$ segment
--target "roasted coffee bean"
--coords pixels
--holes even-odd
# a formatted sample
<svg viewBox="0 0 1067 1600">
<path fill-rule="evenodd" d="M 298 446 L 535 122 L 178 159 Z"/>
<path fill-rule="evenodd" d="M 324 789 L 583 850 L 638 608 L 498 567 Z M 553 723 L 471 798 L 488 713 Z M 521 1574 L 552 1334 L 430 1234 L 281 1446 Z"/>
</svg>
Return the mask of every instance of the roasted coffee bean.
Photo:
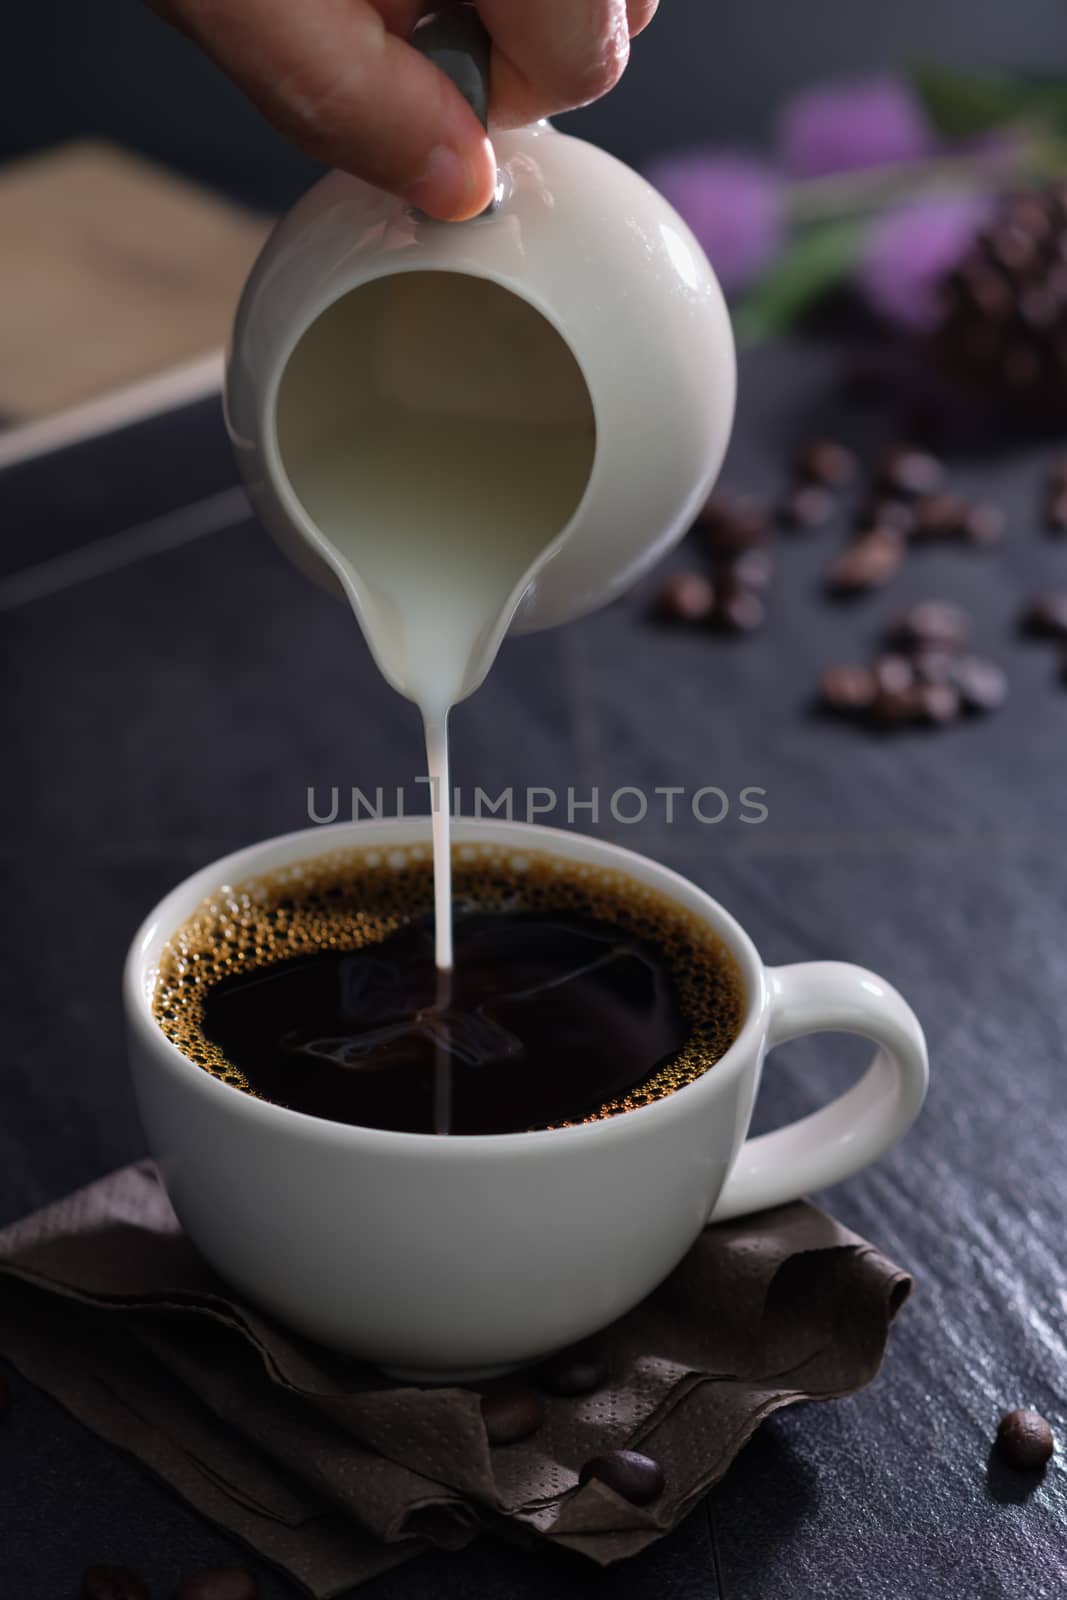
<svg viewBox="0 0 1067 1600">
<path fill-rule="evenodd" d="M 968 297 L 971 303 L 989 319 L 1010 319 L 1015 307 L 1015 296 L 1008 279 L 994 269 L 975 266 L 967 271 L 965 280 Z"/>
<path fill-rule="evenodd" d="M 696 523 L 704 530 L 713 532 L 730 523 L 736 514 L 739 502 L 737 497 L 720 490 L 712 492 L 696 514 Z"/>
<path fill-rule="evenodd" d="M 1061 490 L 1050 496 L 1046 505 L 1046 525 L 1049 531 L 1057 534 L 1067 532 L 1067 490 Z"/>
<path fill-rule="evenodd" d="M 847 664 L 842 664 L 826 669 L 820 683 L 820 693 L 822 702 L 826 708 L 841 715 L 851 715 L 865 711 L 871 707 L 878 692 L 877 681 L 873 672 L 864 666 Z"/>
<path fill-rule="evenodd" d="M 905 690 L 880 690 L 877 695 L 870 709 L 870 719 L 875 725 L 887 728 L 894 728 L 910 724 L 916 720 L 918 713 L 918 702 L 914 686 Z"/>
<path fill-rule="evenodd" d="M 1044 1467 L 1054 1451 L 1054 1436 L 1047 1420 L 1033 1409 L 1016 1409 L 1004 1415 L 999 1422 L 996 1438 L 997 1451 L 1007 1463 L 1020 1470 L 1033 1471 Z"/>
<path fill-rule="evenodd" d="M 894 694 L 908 692 L 915 682 L 916 674 L 911 658 L 899 654 L 887 653 L 879 657 L 875 663 L 873 671 L 877 689 L 882 692 Z"/>
<path fill-rule="evenodd" d="M 953 683 L 918 683 L 913 691 L 916 719 L 930 725 L 945 725 L 958 719 L 961 711 L 961 696 Z"/>
<path fill-rule="evenodd" d="M 1003 203 L 1002 215 L 1006 221 L 1018 227 L 1036 239 L 1046 239 L 1051 232 L 1052 224 L 1046 205 L 1041 197 L 1025 193 L 1009 196 Z"/>
<path fill-rule="evenodd" d="M 149 1587 L 139 1573 L 127 1567 L 101 1564 L 88 1567 L 82 1575 L 81 1588 L 81 1600 L 151 1600 Z"/>
<path fill-rule="evenodd" d="M 788 526 L 796 528 L 814 528 L 824 525 L 831 517 L 835 508 L 833 497 L 827 489 L 818 484 L 810 483 L 793 489 L 783 503 L 780 512 L 781 520 Z"/>
<path fill-rule="evenodd" d="M 929 453 L 909 444 L 897 444 L 886 448 L 878 459 L 877 476 L 880 484 L 890 495 L 911 498 L 930 496 L 940 489 L 944 474 L 942 465 L 938 459 Z"/>
<path fill-rule="evenodd" d="M 838 442 L 830 439 L 820 439 L 808 443 L 798 452 L 795 462 L 796 473 L 799 478 L 809 483 L 832 489 L 842 487 L 852 481 L 856 473 L 856 460 L 852 452 Z"/>
<path fill-rule="evenodd" d="M 972 657 L 961 657 L 952 662 L 952 681 L 958 691 L 963 709 L 969 712 L 982 713 L 995 711 L 1003 705 L 1008 695 L 1007 679 L 1002 669 L 995 663 Z"/>
<path fill-rule="evenodd" d="M 962 610 L 951 603 L 939 601 L 924 601 L 916 604 L 900 616 L 892 626 L 889 635 L 893 642 L 907 649 L 935 648 L 951 650 L 960 648 L 967 637 L 968 621 Z"/>
<path fill-rule="evenodd" d="M 963 533 L 969 508 L 968 503 L 960 496 L 945 492 L 922 497 L 916 503 L 914 536 L 916 540 L 927 541 L 957 537 Z"/>
<path fill-rule="evenodd" d="M 245 1569 L 236 1567 L 213 1567 L 201 1569 L 189 1575 L 179 1585 L 174 1595 L 174 1600 L 257 1600 L 258 1586 L 253 1574 Z"/>
<path fill-rule="evenodd" d="M 1035 597 L 1023 613 L 1022 624 L 1024 631 L 1036 637 L 1067 639 L 1067 592 L 1050 592 Z"/>
<path fill-rule="evenodd" d="M 988 248 L 994 260 L 1011 274 L 1024 272 L 1035 263 L 1038 252 L 1038 242 L 1028 231 L 1008 221 L 997 224 L 988 236 Z"/>
<path fill-rule="evenodd" d="M 958 657 L 945 649 L 918 649 L 910 657 L 916 681 L 927 684 L 955 683 Z"/>
<path fill-rule="evenodd" d="M 696 518 L 709 549 L 715 557 L 735 556 L 748 549 L 766 544 L 769 537 L 769 518 L 764 508 L 747 497 L 732 497 L 721 493 L 712 495 Z"/>
<path fill-rule="evenodd" d="M 714 532 L 708 532 L 705 537 L 705 545 L 708 553 L 714 561 L 734 559 L 750 549 L 763 548 L 769 541 L 769 530 L 754 519 L 739 521 L 722 527 Z"/>
<path fill-rule="evenodd" d="M 1047 283 L 1036 283 L 1021 290 L 1018 297 L 1018 312 L 1021 320 L 1027 328 L 1040 334 L 1046 334 L 1058 320 L 1060 308 L 1057 296 Z"/>
<path fill-rule="evenodd" d="M 754 548 L 744 552 L 723 565 L 722 577 L 736 585 L 746 589 L 764 590 L 771 584 L 774 571 L 774 562 L 769 550 Z"/>
<path fill-rule="evenodd" d="M 664 1487 L 664 1475 L 658 1463 L 649 1457 L 635 1451 L 619 1450 L 595 1456 L 585 1463 L 579 1472 L 579 1483 L 584 1484 L 592 1478 L 598 1479 L 631 1504 L 642 1506 L 650 1503 L 660 1495 Z"/>
<path fill-rule="evenodd" d="M 493 1391 L 481 1398 L 481 1411 L 489 1443 L 493 1446 L 504 1446 L 519 1442 L 533 1434 L 542 1425 L 545 1415 L 544 1401 L 536 1391 L 526 1388 L 512 1388 Z"/>
<path fill-rule="evenodd" d="M 877 527 L 889 528 L 905 536 L 913 535 L 916 524 L 916 512 L 913 504 L 905 500 L 880 497 L 866 503 L 857 515 L 856 527 L 862 531 Z"/>
<path fill-rule="evenodd" d="M 963 536 L 966 542 L 976 547 L 985 548 L 998 543 L 1002 536 L 1006 525 L 1005 512 L 998 506 L 987 503 L 971 504 L 968 509 L 963 528 Z"/>
<path fill-rule="evenodd" d="M 714 603 L 714 588 L 708 578 L 701 573 L 693 571 L 683 571 L 673 575 L 666 580 L 660 592 L 657 607 L 658 614 L 663 620 L 696 623 L 704 621 L 710 616 Z"/>
<path fill-rule="evenodd" d="M 607 1381 L 609 1369 L 607 1359 L 597 1346 L 581 1345 L 561 1352 L 538 1368 L 535 1374 L 541 1389 L 554 1396 L 577 1396 L 590 1393 L 602 1387 Z"/>
<path fill-rule="evenodd" d="M 827 575 L 827 586 L 833 592 L 839 594 L 852 594 L 883 586 L 896 574 L 903 560 L 904 548 L 901 536 L 892 529 L 876 528 L 860 534 L 834 561 Z"/>
<path fill-rule="evenodd" d="M 731 583 L 720 587 L 712 617 L 713 625 L 722 631 L 736 634 L 756 631 L 763 625 L 766 615 L 764 602 L 760 594 L 753 589 Z"/>
</svg>

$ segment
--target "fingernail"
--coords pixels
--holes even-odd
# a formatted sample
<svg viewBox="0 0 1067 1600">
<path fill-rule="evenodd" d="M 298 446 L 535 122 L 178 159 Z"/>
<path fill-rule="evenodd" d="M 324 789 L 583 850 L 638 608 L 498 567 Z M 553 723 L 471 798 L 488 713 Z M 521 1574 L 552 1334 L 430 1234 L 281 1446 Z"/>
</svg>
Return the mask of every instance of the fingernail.
<svg viewBox="0 0 1067 1600">
<path fill-rule="evenodd" d="M 490 142 L 485 138 L 478 162 L 471 162 L 451 146 L 441 145 L 434 147 L 421 174 L 405 191 L 405 199 L 413 206 L 440 220 L 465 220 L 481 212 L 489 203 L 496 174 L 495 159 Z M 488 188 L 485 175 L 487 166 L 491 177 Z"/>
</svg>

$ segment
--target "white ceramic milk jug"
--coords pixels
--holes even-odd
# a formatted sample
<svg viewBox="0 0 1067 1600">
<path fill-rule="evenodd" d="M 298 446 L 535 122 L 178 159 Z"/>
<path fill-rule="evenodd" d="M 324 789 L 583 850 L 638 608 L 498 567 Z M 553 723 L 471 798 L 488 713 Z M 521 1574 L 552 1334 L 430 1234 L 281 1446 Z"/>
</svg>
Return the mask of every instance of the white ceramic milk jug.
<svg viewBox="0 0 1067 1600">
<path fill-rule="evenodd" d="M 644 179 L 601 150 L 543 124 L 493 135 L 499 171 L 497 202 L 485 215 L 459 225 L 428 220 L 394 197 L 339 171 L 320 180 L 276 227 L 249 277 L 236 318 L 225 389 L 228 426 L 254 507 L 279 544 L 308 573 L 347 593 L 379 666 L 394 687 L 418 701 L 417 675 L 429 671 L 400 597 L 418 588 L 424 608 L 462 612 L 465 594 L 477 610 L 457 624 L 461 653 L 445 698 L 456 701 L 480 685 L 507 629 L 530 631 L 577 617 L 618 595 L 683 534 L 712 485 L 724 455 L 733 413 L 736 369 L 728 314 L 710 264 L 683 221 Z M 458 67 L 471 68 L 462 49 L 436 55 L 478 110 L 477 93 L 459 81 Z"/>
</svg>

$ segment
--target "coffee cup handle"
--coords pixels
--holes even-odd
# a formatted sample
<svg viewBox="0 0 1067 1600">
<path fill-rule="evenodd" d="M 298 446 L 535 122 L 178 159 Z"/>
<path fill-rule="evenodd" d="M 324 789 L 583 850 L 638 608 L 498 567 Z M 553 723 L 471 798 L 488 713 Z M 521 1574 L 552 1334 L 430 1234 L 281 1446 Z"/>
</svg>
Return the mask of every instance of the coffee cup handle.
<svg viewBox="0 0 1067 1600">
<path fill-rule="evenodd" d="M 854 1086 L 818 1111 L 775 1131 L 744 1141 L 709 1220 L 715 1223 L 785 1203 L 843 1180 L 876 1160 L 906 1132 L 921 1108 L 928 1084 L 928 1060 L 924 1035 L 913 1010 L 890 984 L 872 972 L 851 964 L 827 961 L 797 964 L 768 969 L 770 1000 L 767 1049 L 812 1032 L 850 1032 L 870 1039 L 879 1046 L 869 1069 Z"/>
</svg>

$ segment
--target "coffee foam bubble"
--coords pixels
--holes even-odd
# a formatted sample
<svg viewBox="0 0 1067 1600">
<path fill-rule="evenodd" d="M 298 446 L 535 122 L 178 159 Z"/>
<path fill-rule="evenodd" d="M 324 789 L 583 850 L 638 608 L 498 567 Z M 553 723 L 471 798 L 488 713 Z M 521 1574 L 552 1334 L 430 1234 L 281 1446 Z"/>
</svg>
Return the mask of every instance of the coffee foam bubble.
<svg viewBox="0 0 1067 1600">
<path fill-rule="evenodd" d="M 433 914 L 433 865 L 428 845 L 338 849 L 217 890 L 175 931 L 161 954 L 153 992 L 153 1014 L 163 1033 L 187 1058 L 212 1075 L 251 1094 L 247 1080 L 202 1031 L 205 994 L 221 979 L 323 949 L 359 950 L 380 942 L 407 924 Z M 682 1049 L 639 1086 L 581 1121 L 599 1120 L 651 1103 L 695 1080 L 716 1063 L 739 1033 L 745 1010 L 745 986 L 736 960 L 722 940 L 697 917 L 661 893 L 619 871 L 536 851 L 518 851 L 488 844 L 462 844 L 452 849 L 455 910 L 567 912 L 608 922 L 653 943 L 665 955 L 690 1034 Z"/>
</svg>

